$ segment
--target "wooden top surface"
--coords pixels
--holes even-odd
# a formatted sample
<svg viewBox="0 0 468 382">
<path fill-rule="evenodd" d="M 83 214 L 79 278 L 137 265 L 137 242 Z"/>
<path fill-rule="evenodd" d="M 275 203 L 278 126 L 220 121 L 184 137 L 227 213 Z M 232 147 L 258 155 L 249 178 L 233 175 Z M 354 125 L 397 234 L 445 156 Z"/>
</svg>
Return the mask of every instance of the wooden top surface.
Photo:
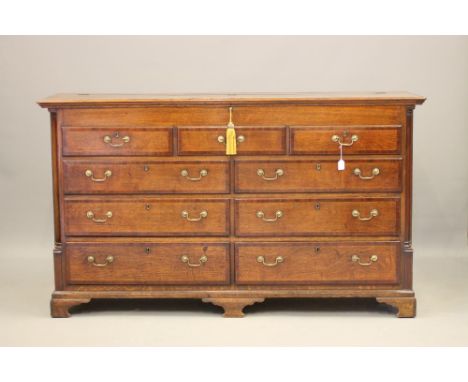
<svg viewBox="0 0 468 382">
<path fill-rule="evenodd" d="M 199 105 L 206 104 L 235 105 L 252 103 L 275 104 L 287 103 L 294 104 L 359 104 L 363 105 L 370 104 L 391 104 L 410 105 L 421 104 L 425 101 L 424 97 L 406 92 L 328 92 L 320 93 L 307 92 L 301 93 L 296 93 L 187 93 L 165 94 L 78 94 L 70 93 L 54 95 L 38 101 L 39 106 L 47 108 L 99 106 L 132 106 L 177 104 L 182 105 Z"/>
</svg>

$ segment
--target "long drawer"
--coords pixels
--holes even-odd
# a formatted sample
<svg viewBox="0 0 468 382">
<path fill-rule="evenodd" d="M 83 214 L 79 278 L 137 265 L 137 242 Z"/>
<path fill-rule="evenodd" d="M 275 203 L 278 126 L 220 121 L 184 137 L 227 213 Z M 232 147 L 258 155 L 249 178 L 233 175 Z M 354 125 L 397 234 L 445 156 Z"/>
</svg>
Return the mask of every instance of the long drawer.
<svg viewBox="0 0 468 382">
<path fill-rule="evenodd" d="M 340 198 L 332 199 L 235 199 L 235 211 L 236 219 L 235 230 L 237 236 L 291 236 L 314 235 L 397 235 L 400 230 L 400 223 L 399 218 L 400 202 L 398 197 L 392 198 L 364 198 L 360 197 L 350 198 Z"/>
<path fill-rule="evenodd" d="M 147 160 L 127 158 L 123 159 L 90 159 L 82 158 L 78 159 L 63 159 L 64 193 L 69 194 L 123 193 L 229 193 L 229 172 L 228 159 L 205 161 L 195 160 L 191 161 L 169 160 L 170 159 L 160 160 L 151 159 Z"/>
<path fill-rule="evenodd" d="M 280 192 L 353 192 L 361 191 L 376 192 L 399 192 L 401 188 L 402 163 L 400 159 L 346 159 L 346 169 L 342 171 L 337 171 L 337 159 L 329 159 L 325 157 L 315 159 L 304 159 L 260 160 L 236 158 L 235 167 L 235 191 L 245 193 Z"/>
<path fill-rule="evenodd" d="M 66 246 L 67 262 L 67 279 L 72 284 L 184 284 L 188 285 L 201 284 L 228 284 L 230 280 L 229 243 L 140 243 L 136 244 L 130 243 L 111 244 L 107 243 L 73 243 Z"/>
<path fill-rule="evenodd" d="M 373 242 L 361 243 L 282 243 L 236 243 L 235 262 L 236 266 L 235 277 L 236 284 L 325 284 L 330 283 L 337 284 L 341 283 L 348 284 L 387 284 L 398 283 L 399 255 L 400 242 L 380 243 Z"/>
<path fill-rule="evenodd" d="M 229 232 L 229 199 L 173 199 L 121 197 L 95 197 L 87 197 L 65 198 L 64 208 L 65 228 L 65 234 L 72 236 L 133 236 L 137 235 L 144 236 L 227 236 Z"/>
</svg>

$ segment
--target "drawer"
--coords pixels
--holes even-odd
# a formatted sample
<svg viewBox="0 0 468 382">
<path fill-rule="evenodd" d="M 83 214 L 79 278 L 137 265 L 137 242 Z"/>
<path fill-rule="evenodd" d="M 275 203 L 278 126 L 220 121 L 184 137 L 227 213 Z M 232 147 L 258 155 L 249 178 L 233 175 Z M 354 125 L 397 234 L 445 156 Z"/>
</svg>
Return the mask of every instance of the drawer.
<svg viewBox="0 0 468 382">
<path fill-rule="evenodd" d="M 381 192 L 399 192 L 401 188 L 401 159 L 376 159 L 346 160 L 346 169 L 342 171 L 337 171 L 337 159 L 327 159 L 322 157 L 318 159 L 266 160 L 253 160 L 235 159 L 235 191 L 241 193 L 284 192 L 354 192 L 358 191 Z"/>
<path fill-rule="evenodd" d="M 290 140 L 291 150 L 291 154 L 333 154 L 338 155 L 340 144 L 343 144 L 343 155 L 356 154 L 399 154 L 401 143 L 401 125 L 393 125 L 391 126 L 346 126 L 324 127 L 291 127 L 290 132 L 291 136 Z"/>
<path fill-rule="evenodd" d="M 176 243 L 140 243 L 136 244 L 124 243 L 115 244 L 103 243 L 96 244 L 82 243 L 66 244 L 67 268 L 67 278 L 70 284 L 184 284 L 188 285 L 201 284 L 228 284 L 230 280 L 229 271 L 229 245 L 225 243 L 192 243 L 188 244 Z"/>
<path fill-rule="evenodd" d="M 400 230 L 399 219 L 400 203 L 398 198 L 344 198 L 341 199 L 236 199 L 235 204 L 236 221 L 235 226 L 236 236 L 276 236 L 331 235 L 398 235 Z"/>
<path fill-rule="evenodd" d="M 132 156 L 157 155 L 172 155 L 172 128 L 164 128 L 140 127 L 136 128 L 101 127 L 97 128 L 91 127 L 62 127 L 63 151 L 63 155 L 104 156 L 111 156 L 128 155 Z"/>
<path fill-rule="evenodd" d="M 393 242 L 389 243 L 236 243 L 235 258 L 236 269 L 235 274 L 235 284 L 325 284 L 330 283 L 337 284 L 341 283 L 350 284 L 394 284 L 398 282 L 399 256 L 400 243 Z"/>
<path fill-rule="evenodd" d="M 286 154 L 286 129 L 283 127 L 236 127 L 237 145 L 237 151 L 239 155 Z M 224 140 L 226 132 L 226 126 L 220 127 L 178 127 L 178 151 L 179 155 L 196 155 L 200 154 L 209 155 L 225 155 L 225 145 Z"/>
<path fill-rule="evenodd" d="M 149 160 L 129 159 L 63 159 L 64 193 L 69 194 L 129 193 L 175 193 L 179 194 L 196 193 L 229 193 L 229 168 L 227 159 L 212 161 L 178 161 L 170 160 L 158 161 L 153 159 Z"/>
<path fill-rule="evenodd" d="M 64 206 L 65 234 L 72 236 L 94 236 L 98 235 L 117 236 L 227 236 L 229 232 L 229 200 L 221 199 L 173 199 L 118 197 L 92 197 L 88 198 L 66 198 Z"/>
</svg>

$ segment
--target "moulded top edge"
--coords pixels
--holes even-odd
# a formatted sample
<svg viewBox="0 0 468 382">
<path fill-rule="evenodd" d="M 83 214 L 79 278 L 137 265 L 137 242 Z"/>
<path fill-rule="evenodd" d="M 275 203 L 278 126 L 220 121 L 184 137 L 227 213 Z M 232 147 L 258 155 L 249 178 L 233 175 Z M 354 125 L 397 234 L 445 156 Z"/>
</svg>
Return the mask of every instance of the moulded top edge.
<svg viewBox="0 0 468 382">
<path fill-rule="evenodd" d="M 68 107 L 105 106 L 135 106 L 158 105 L 201 105 L 205 104 L 222 105 L 230 105 L 254 103 L 273 104 L 291 103 L 299 104 L 391 104 L 412 105 L 421 104 L 425 101 L 425 97 L 406 92 L 296 92 L 294 93 L 186 93 L 162 94 L 95 94 L 69 93 L 57 94 L 38 101 L 39 106 L 46 108 Z"/>
</svg>

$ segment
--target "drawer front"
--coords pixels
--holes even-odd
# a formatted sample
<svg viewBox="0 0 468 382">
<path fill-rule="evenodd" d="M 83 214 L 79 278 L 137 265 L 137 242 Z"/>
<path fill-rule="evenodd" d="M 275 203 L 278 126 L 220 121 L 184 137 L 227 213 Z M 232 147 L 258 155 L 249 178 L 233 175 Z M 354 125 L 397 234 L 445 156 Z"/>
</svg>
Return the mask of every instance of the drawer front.
<svg viewBox="0 0 468 382">
<path fill-rule="evenodd" d="M 397 192 L 401 191 L 401 160 L 346 160 L 346 169 L 342 171 L 337 171 L 337 159 L 303 160 L 279 160 L 275 161 L 267 160 L 261 161 L 240 159 L 235 162 L 235 192 L 253 193 L 270 192 L 342 192 L 346 191 Z"/>
<path fill-rule="evenodd" d="M 188 244 L 171 243 L 107 244 L 74 243 L 66 245 L 68 282 L 72 284 L 184 284 L 188 285 L 201 284 L 229 284 L 229 247 L 227 243 L 217 244 L 192 243 Z"/>
<path fill-rule="evenodd" d="M 213 161 L 154 161 L 102 159 L 65 159 L 63 163 L 64 183 L 64 193 L 71 194 L 128 193 L 175 193 L 179 194 L 190 193 L 229 193 L 229 168 L 227 160 Z"/>
<path fill-rule="evenodd" d="M 399 154 L 401 143 L 401 126 L 397 125 L 393 126 L 354 126 L 318 127 L 291 127 L 291 154 L 339 154 L 339 149 L 341 143 L 343 146 L 343 152 L 344 156 L 351 154 Z"/>
<path fill-rule="evenodd" d="M 79 127 L 62 127 L 63 143 L 63 155 L 104 156 L 113 156 L 128 155 L 133 156 L 156 155 L 172 155 L 172 128 L 146 128 L 142 127 L 134 128 L 123 128 L 113 127 L 109 128 Z"/>
<path fill-rule="evenodd" d="M 237 152 L 239 155 L 286 154 L 286 129 L 283 127 L 236 127 L 237 147 Z M 178 150 L 179 155 L 196 155 L 200 154 L 209 155 L 225 155 L 225 145 L 224 141 L 226 132 L 226 127 L 188 127 L 178 128 Z"/>
<path fill-rule="evenodd" d="M 291 236 L 314 235 L 394 235 L 398 234 L 400 229 L 399 220 L 399 198 L 360 198 L 358 199 L 331 199 L 327 200 L 311 199 L 275 199 L 265 200 L 259 199 L 251 200 L 247 199 L 235 201 L 236 207 L 236 236 Z"/>
<path fill-rule="evenodd" d="M 235 261 L 236 265 L 235 280 L 237 284 L 324 284 L 331 283 L 364 284 L 368 283 L 377 284 L 389 284 L 398 282 L 399 256 L 400 243 L 257 243 L 237 243 L 236 248 Z"/>
<path fill-rule="evenodd" d="M 197 199 L 119 198 L 113 197 L 101 198 L 93 197 L 85 200 L 75 199 L 65 199 L 65 231 L 68 236 L 94 236 L 98 235 L 115 236 L 227 236 L 229 232 L 229 200 Z"/>
</svg>

